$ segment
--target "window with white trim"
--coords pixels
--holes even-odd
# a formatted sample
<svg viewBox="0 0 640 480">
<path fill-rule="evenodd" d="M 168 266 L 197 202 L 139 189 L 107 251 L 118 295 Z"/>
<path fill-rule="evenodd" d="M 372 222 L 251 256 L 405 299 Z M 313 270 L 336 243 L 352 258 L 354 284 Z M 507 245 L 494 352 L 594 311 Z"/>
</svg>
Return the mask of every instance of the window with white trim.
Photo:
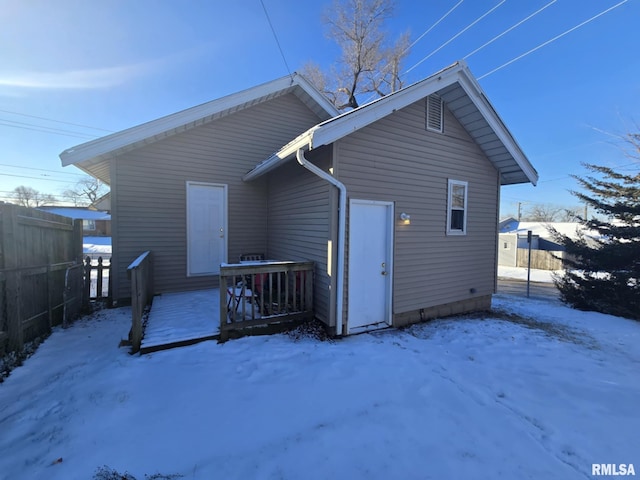
<svg viewBox="0 0 640 480">
<path fill-rule="evenodd" d="M 83 224 L 83 230 L 88 231 L 95 231 L 96 227 L 95 220 L 91 219 L 84 219 L 82 220 Z"/>
<path fill-rule="evenodd" d="M 452 235 L 466 235 L 467 211 L 468 182 L 448 179 L 448 186 L 447 219 L 447 234 Z"/>
<path fill-rule="evenodd" d="M 443 133 L 443 101 L 440 96 L 436 94 L 433 94 L 426 97 L 426 126 L 427 130 Z"/>
</svg>

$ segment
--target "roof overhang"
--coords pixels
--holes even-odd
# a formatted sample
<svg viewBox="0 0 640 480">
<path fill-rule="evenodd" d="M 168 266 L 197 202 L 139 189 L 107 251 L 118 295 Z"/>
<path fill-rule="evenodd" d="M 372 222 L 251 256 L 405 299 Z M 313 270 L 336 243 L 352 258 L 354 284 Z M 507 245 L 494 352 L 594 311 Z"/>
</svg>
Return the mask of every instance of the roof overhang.
<svg viewBox="0 0 640 480">
<path fill-rule="evenodd" d="M 475 141 L 500 173 L 502 185 L 530 182 L 535 185 L 538 179 L 537 173 L 489 101 L 463 60 L 419 82 L 322 123 L 308 130 L 255 167 L 244 176 L 243 180 L 250 181 L 273 170 L 293 158 L 298 149 L 308 150 L 330 144 L 395 112 L 434 93 L 441 95 L 447 107 Z"/>
<path fill-rule="evenodd" d="M 110 160 L 118 155 L 207 123 L 274 98 L 291 93 L 294 94 L 323 120 L 334 117 L 339 114 L 333 104 L 304 78 L 297 73 L 236 93 L 103 137 L 79 145 L 63 151 L 60 155 L 62 166 L 74 165 L 89 174 L 108 184 L 110 183 Z"/>
</svg>

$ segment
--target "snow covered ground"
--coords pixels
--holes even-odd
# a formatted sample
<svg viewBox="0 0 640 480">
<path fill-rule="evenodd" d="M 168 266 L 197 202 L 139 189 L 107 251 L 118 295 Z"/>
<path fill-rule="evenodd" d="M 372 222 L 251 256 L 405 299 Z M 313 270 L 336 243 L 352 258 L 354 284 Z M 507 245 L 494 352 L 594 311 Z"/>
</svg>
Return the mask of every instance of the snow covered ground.
<svg viewBox="0 0 640 480">
<path fill-rule="evenodd" d="M 499 265 L 498 268 L 498 278 L 506 278 L 522 280 L 527 280 L 527 268 L 517 267 L 511 267 Z M 561 274 L 563 271 L 555 271 L 535 269 L 531 269 L 530 280 L 534 282 L 553 283 L 553 274 Z"/>
<path fill-rule="evenodd" d="M 330 342 L 279 335 L 238 339 L 221 345 L 211 342 L 135 357 L 116 345 L 129 332 L 129 309 L 103 310 L 65 330 L 57 329 L 26 362 L 0 385 L 0 479 L 89 479 L 103 466 L 141 479 L 158 473 L 192 479 L 484 479 L 590 479 L 592 463 L 631 463 L 640 471 L 640 322 L 569 309 L 555 302 L 497 295 L 492 315 L 433 321 L 400 331 L 391 329 Z"/>
</svg>

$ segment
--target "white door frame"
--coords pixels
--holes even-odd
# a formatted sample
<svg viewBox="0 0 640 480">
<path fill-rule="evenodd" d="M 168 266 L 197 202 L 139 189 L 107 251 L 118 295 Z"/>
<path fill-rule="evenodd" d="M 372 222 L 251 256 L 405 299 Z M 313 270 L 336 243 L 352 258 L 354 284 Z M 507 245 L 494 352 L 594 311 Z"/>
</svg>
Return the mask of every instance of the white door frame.
<svg viewBox="0 0 640 480">
<path fill-rule="evenodd" d="M 385 232 L 387 237 L 387 261 L 386 308 L 383 323 L 380 323 L 367 326 L 357 327 L 357 332 L 350 332 L 349 318 L 351 317 L 351 312 L 347 312 L 346 328 L 347 334 L 352 333 L 358 333 L 381 328 L 392 325 L 393 299 L 393 273 L 394 267 L 393 263 L 394 253 L 394 235 L 395 231 L 394 212 L 394 202 L 357 199 L 350 199 L 349 206 L 349 232 L 351 232 L 352 218 L 352 206 L 356 204 L 385 206 L 388 210 L 388 222 L 385 228 Z M 351 271 L 351 257 L 349 254 L 349 279 L 347 283 L 350 287 Z M 351 242 L 348 249 L 351 250 Z"/>
<path fill-rule="evenodd" d="M 186 181 L 186 236 L 187 258 L 187 277 L 215 275 L 220 274 L 219 265 L 216 266 L 216 270 L 208 273 L 190 273 L 191 259 L 191 252 L 189 246 L 189 239 L 188 237 L 190 232 L 189 215 L 190 210 L 189 199 L 189 186 L 202 186 L 222 188 L 223 192 L 222 204 L 223 214 L 223 233 L 222 231 L 223 253 L 221 261 L 224 263 L 227 262 L 228 254 L 228 185 L 224 184 L 213 183 L 193 181 Z"/>
</svg>

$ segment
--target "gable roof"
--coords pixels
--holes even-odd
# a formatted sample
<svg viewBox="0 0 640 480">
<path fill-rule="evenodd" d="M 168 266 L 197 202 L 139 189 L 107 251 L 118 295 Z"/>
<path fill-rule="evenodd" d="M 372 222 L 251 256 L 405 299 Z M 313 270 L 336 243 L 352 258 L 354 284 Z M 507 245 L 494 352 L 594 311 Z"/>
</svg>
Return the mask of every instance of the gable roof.
<svg viewBox="0 0 640 480">
<path fill-rule="evenodd" d="M 181 111 L 137 126 L 90 141 L 65 150 L 59 155 L 63 166 L 73 165 L 106 183 L 110 184 L 109 165 L 108 160 L 119 154 L 162 139 L 266 101 L 290 93 L 294 94 L 322 119 L 332 118 L 339 113 L 332 103 L 299 74 L 294 74 Z"/>
<path fill-rule="evenodd" d="M 478 145 L 500 173 L 502 185 L 532 182 L 535 186 L 538 179 L 537 173 L 489 101 L 464 61 L 460 61 L 421 81 L 348 112 L 319 124 L 306 131 L 270 157 L 257 165 L 242 178 L 246 181 L 254 179 L 278 167 L 294 157 L 298 149 L 308 150 L 332 143 L 366 126 L 432 94 L 438 94 L 444 101 L 447 107 Z"/>
</svg>

